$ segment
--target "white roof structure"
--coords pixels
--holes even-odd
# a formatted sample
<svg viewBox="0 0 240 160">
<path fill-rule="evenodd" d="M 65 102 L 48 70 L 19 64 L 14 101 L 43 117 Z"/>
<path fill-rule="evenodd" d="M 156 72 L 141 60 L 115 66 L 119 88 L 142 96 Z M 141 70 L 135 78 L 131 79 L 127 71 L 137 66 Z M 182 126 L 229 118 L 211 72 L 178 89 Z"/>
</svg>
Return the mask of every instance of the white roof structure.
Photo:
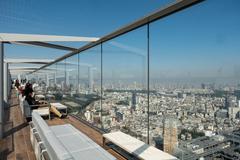
<svg viewBox="0 0 240 160">
<path fill-rule="evenodd" d="M 28 45 L 32 45 L 44 47 L 57 49 L 71 51 L 77 50 L 77 48 L 74 48 L 66 46 L 56 44 L 48 43 L 49 42 L 93 42 L 98 40 L 100 38 L 93 37 L 89 37 L 69 36 L 49 35 L 29 34 L 8 33 L 7 33 L 0 33 L 0 42 L 4 42 L 13 44 Z M 4 60 L 6 62 L 10 64 L 18 64 L 22 63 L 35 64 L 47 64 L 55 60 L 45 59 L 15 59 L 9 58 Z M 21 68 L 10 68 L 10 71 L 21 72 L 29 72 L 35 70 L 39 68 L 32 68 L 34 67 L 29 68 L 25 68 L 19 67 Z"/>
<path fill-rule="evenodd" d="M 30 34 L 26 34 L 8 33 L 0 33 L 0 41 L 7 42 L 22 42 L 29 41 L 52 42 L 91 42 L 96 41 L 100 38 L 92 37 L 86 37 L 70 36 L 66 36 L 50 35 L 46 35 Z"/>
<path fill-rule="evenodd" d="M 10 64 L 25 63 L 40 64 L 46 64 L 51 62 L 55 60 L 53 59 L 20 59 L 12 58 L 11 58 L 4 59 L 5 62 Z"/>
<path fill-rule="evenodd" d="M 21 74 L 28 73 L 37 69 L 39 67 L 9 67 L 10 73 L 13 74 Z"/>
</svg>

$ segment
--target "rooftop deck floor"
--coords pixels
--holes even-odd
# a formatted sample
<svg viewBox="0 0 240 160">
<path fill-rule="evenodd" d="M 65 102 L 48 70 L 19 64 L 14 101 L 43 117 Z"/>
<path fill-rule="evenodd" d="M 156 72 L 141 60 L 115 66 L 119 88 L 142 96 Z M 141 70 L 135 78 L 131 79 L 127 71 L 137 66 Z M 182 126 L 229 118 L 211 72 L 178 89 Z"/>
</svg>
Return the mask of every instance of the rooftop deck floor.
<svg viewBox="0 0 240 160">
<path fill-rule="evenodd" d="M 3 160 L 34 160 L 36 159 L 30 142 L 29 127 L 28 123 L 27 122 L 23 117 L 21 113 L 21 112 L 15 92 L 13 90 L 13 92 L 10 99 L 10 104 L 9 108 L 5 108 L 4 117 L 4 137 L 0 142 L 0 159 Z"/>
<path fill-rule="evenodd" d="M 6 109 L 5 110 L 5 115 L 4 121 L 5 119 L 4 132 L 4 137 L 0 142 L 0 160 L 34 160 L 36 159 L 30 141 L 29 130 L 29 126 L 25 119 L 23 118 L 17 99 L 16 94 L 17 93 L 13 92 L 10 99 L 10 107 Z M 66 124 L 68 123 L 73 125 L 76 128 L 87 135 L 90 138 L 94 141 L 101 146 L 102 146 L 102 134 L 94 129 L 74 118 L 75 117 L 68 116 L 67 118 L 63 119 L 53 118 L 55 119 L 50 120 L 46 120 L 49 125 L 53 125 Z M 107 151 L 120 160 L 126 160 L 126 159 L 113 150 L 111 149 L 107 149 Z"/>
</svg>

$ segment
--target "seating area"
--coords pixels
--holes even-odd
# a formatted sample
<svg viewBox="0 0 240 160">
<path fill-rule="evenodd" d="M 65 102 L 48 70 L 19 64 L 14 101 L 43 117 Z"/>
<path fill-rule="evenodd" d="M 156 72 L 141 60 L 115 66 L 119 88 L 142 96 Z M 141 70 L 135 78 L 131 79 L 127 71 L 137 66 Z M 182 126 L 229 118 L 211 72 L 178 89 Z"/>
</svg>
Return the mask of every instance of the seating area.
<svg viewBox="0 0 240 160">
<path fill-rule="evenodd" d="M 67 111 L 68 107 L 60 103 L 50 103 L 51 108 L 52 107 L 55 107 L 58 111 L 62 111 L 66 113 L 64 114 L 66 114 L 69 112 Z"/>
<path fill-rule="evenodd" d="M 135 156 L 140 159 L 147 160 L 159 160 L 159 157 L 161 157 L 161 160 L 177 160 L 177 158 L 152 146 L 150 146 L 147 144 L 135 138 L 120 131 L 116 132 L 104 134 L 103 135 L 103 145 L 106 146 L 106 141 L 109 141 L 116 145 L 128 153 Z"/>
<path fill-rule="evenodd" d="M 53 113 L 60 117 L 62 117 L 62 114 L 60 113 L 64 113 L 64 115 L 67 115 L 68 111 L 68 107 L 60 103 L 56 103 L 56 101 L 54 101 L 55 97 L 54 96 L 49 94 L 47 95 L 47 99 L 45 99 L 45 95 L 39 94 L 35 94 L 39 92 L 36 88 L 33 90 L 34 92 L 34 96 L 33 97 L 38 103 L 34 105 L 29 105 L 28 101 L 26 99 L 26 95 L 24 95 L 22 90 L 25 90 L 14 87 L 16 88 L 17 95 L 18 97 L 21 110 L 23 116 L 28 119 L 31 119 L 32 115 L 32 111 L 34 110 L 39 113 L 42 117 L 48 117 L 50 120 L 51 116 L 51 113 Z M 24 86 L 26 85 L 22 84 L 23 87 L 22 88 L 26 87 Z M 54 103 L 49 103 L 53 101 Z"/>
<path fill-rule="evenodd" d="M 56 160 L 63 160 L 70 159 L 74 160 L 74 159 L 78 160 L 83 159 L 93 160 L 97 159 L 106 160 L 115 160 L 116 158 L 114 157 L 97 144 L 92 140 L 84 134 L 75 128 L 70 124 L 50 126 L 45 122 L 37 111 L 33 111 L 32 116 L 32 121 L 30 129 L 30 137 L 33 148 L 37 159 L 45 160 L 49 159 Z"/>
<path fill-rule="evenodd" d="M 27 118 L 31 118 L 32 116 L 32 108 L 36 106 L 34 105 L 29 105 L 28 102 L 24 99 L 26 98 L 21 96 L 23 95 L 19 94 L 19 102 L 21 110 L 23 116 Z M 36 111 L 42 116 L 46 116 L 50 118 L 50 113 L 49 106 L 48 104 L 44 104 L 40 106 L 41 105 L 36 105 L 41 107 L 37 109 L 34 110 Z"/>
<path fill-rule="evenodd" d="M 27 99 L 26 101 L 20 92 L 18 95 L 22 116 L 26 118 L 31 118 L 33 122 L 30 122 L 30 139 L 31 143 L 36 159 L 41 160 L 55 160 L 86 159 L 93 160 L 97 159 L 106 160 L 110 160 L 117 159 L 110 154 L 106 150 L 110 147 L 105 145 L 107 140 L 118 147 L 123 151 L 122 153 L 116 150 L 116 152 L 124 157 L 132 159 L 154 160 L 160 157 L 164 160 L 174 160 L 178 159 L 169 154 L 150 146 L 143 142 L 133 137 L 119 131 L 118 132 L 108 133 L 102 135 L 102 140 L 103 148 L 83 133 L 70 124 L 57 124 L 50 127 L 43 118 L 47 116 L 50 122 L 51 118 L 51 113 L 53 113 L 62 119 L 62 115 L 67 115 L 68 111 L 68 107 L 60 103 L 55 101 L 52 103 L 45 101 L 46 103 L 35 108 L 34 109 L 35 105 L 29 105 Z M 34 95 L 39 100 L 44 100 L 46 96 L 42 95 Z M 35 92 L 39 92 L 36 89 Z"/>
<path fill-rule="evenodd" d="M 34 127 L 33 123 L 27 123 L 25 118 L 21 110 L 18 97 L 17 96 L 15 88 L 12 92 L 9 102 L 10 102 L 10 107 L 5 109 L 5 113 L 4 138 L 0 142 L 0 159 L 3 160 L 33 160 L 37 159 L 36 155 L 40 155 L 42 159 L 48 160 L 50 158 L 42 141 L 37 131 L 36 127 Z M 64 130 L 66 130 L 65 125 L 67 124 L 73 126 L 69 130 L 70 130 L 74 127 L 74 131 L 79 131 L 90 138 L 95 143 L 102 147 L 102 134 L 90 127 L 70 115 L 64 118 L 52 117 L 51 120 L 47 119 L 44 121 L 48 124 L 49 128 L 59 126 L 63 126 Z M 105 151 L 115 157 L 119 160 L 125 160 L 127 159 L 113 150 L 104 148 Z M 39 148 L 39 150 L 33 149 L 34 148 Z M 38 142 L 33 144 L 32 146 L 32 142 Z M 58 138 L 62 139 L 60 135 Z M 80 148 L 77 143 L 78 148 Z M 74 135 L 77 133 L 73 133 Z M 75 143 L 75 139 L 74 140 Z"/>
</svg>

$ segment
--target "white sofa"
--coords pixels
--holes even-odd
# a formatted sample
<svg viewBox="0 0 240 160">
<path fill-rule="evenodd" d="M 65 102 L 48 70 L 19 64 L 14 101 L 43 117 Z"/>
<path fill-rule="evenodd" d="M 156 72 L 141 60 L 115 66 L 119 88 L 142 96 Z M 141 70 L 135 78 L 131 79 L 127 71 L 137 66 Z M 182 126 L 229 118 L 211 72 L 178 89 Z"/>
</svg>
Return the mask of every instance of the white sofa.
<svg viewBox="0 0 240 160">
<path fill-rule="evenodd" d="M 33 111 L 32 116 L 32 120 L 30 132 L 30 137 L 34 137 L 34 135 L 38 134 L 41 140 L 41 141 L 31 143 L 34 144 L 34 148 L 36 155 L 37 159 L 41 159 L 44 153 L 48 155 L 50 160 L 108 160 L 116 160 L 116 158 L 114 157 L 93 141 L 85 135 L 71 125 L 70 124 L 51 126 L 50 128 L 37 111 Z M 41 145 L 39 144 L 43 144 L 45 149 L 39 149 Z M 36 139 L 32 138 L 33 142 Z M 38 145 L 35 144 L 38 143 Z"/>
</svg>

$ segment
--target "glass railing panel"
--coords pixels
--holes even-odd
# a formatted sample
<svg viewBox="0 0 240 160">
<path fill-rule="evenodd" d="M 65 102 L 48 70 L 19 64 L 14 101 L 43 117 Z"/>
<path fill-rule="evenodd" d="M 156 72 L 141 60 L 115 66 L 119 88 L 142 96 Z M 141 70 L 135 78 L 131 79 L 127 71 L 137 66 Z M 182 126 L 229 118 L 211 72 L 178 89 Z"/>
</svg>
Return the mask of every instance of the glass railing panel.
<svg viewBox="0 0 240 160">
<path fill-rule="evenodd" d="M 102 100 L 102 124 L 104 129 L 108 131 L 116 131 L 120 130 L 124 132 L 140 139 L 147 142 L 147 96 L 147 27 L 143 25 L 143 27 L 123 35 L 114 39 L 103 44 L 103 60 L 103 74 L 102 78 L 103 80 L 102 93 L 103 91 Z"/>
<path fill-rule="evenodd" d="M 55 97 L 57 101 L 61 101 L 63 98 L 65 94 L 66 88 L 66 71 L 65 73 L 66 68 L 65 64 L 65 60 L 61 60 L 63 61 L 57 62 L 56 67 L 56 90 Z"/>
<path fill-rule="evenodd" d="M 46 75 L 44 70 L 42 70 L 38 72 L 38 83 L 40 87 L 45 88 L 46 86 Z"/>
<path fill-rule="evenodd" d="M 76 55 L 74 55 L 66 59 L 66 90 L 64 98 L 64 102 L 63 100 L 62 103 L 68 106 L 69 113 L 75 112 L 78 111 L 79 104 L 77 103 L 76 98 L 78 95 L 78 82 L 79 84 L 78 77 L 79 77 L 78 74 L 79 67 L 78 64 L 78 54 Z"/>
<path fill-rule="evenodd" d="M 50 102 L 55 102 L 56 98 L 55 100 L 55 96 L 58 90 L 57 85 L 57 78 L 56 80 L 57 76 L 56 78 L 57 74 L 57 69 L 56 71 L 57 64 L 55 64 L 57 63 L 53 64 L 47 67 L 48 69 L 46 70 L 47 78 L 48 78 L 47 87 L 45 95 L 45 99 Z"/>
<path fill-rule="evenodd" d="M 49 66 L 48 69 L 47 73 L 48 75 L 48 82 L 49 80 L 48 85 L 48 91 L 55 91 L 56 79 L 56 64 L 53 64 Z"/>
<path fill-rule="evenodd" d="M 79 80 L 78 93 L 75 98 L 77 104 L 78 103 L 79 104 L 78 109 L 78 116 L 95 126 L 101 128 L 101 46 L 99 46 L 101 45 L 97 46 L 80 53 L 79 56 Z"/>
<path fill-rule="evenodd" d="M 231 147 L 235 145 L 227 145 L 227 141 L 217 141 L 216 139 L 220 137 L 225 133 L 239 128 L 239 124 L 238 115 L 233 110 L 239 110 L 239 76 L 240 67 L 239 62 L 240 54 L 240 21 L 239 16 L 240 12 L 238 8 L 239 3 L 236 1 L 221 1 L 221 3 L 216 3 L 216 1 L 207 1 L 205 2 L 150 24 L 150 115 L 150 143 L 163 150 L 171 154 L 177 155 L 181 159 L 199 159 L 202 155 L 197 153 L 198 149 L 204 148 L 201 153 L 207 154 L 208 145 L 217 150 L 217 146 L 210 146 L 214 143 Z M 201 146 L 201 141 L 196 139 L 206 136 L 207 140 Z M 219 134 L 219 137 L 213 136 Z"/>
</svg>

